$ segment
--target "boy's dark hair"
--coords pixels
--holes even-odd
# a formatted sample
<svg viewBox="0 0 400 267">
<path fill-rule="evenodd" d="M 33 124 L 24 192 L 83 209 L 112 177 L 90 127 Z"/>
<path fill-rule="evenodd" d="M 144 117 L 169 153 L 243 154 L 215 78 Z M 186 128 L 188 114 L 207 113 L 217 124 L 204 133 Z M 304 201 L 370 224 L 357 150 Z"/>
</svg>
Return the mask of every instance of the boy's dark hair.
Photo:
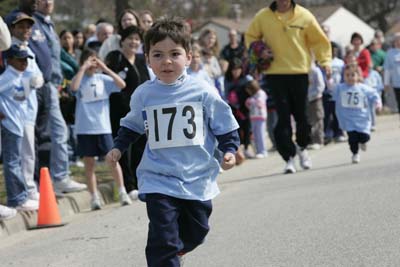
<svg viewBox="0 0 400 267">
<path fill-rule="evenodd" d="M 225 74 L 225 78 L 230 81 L 233 79 L 232 72 L 232 70 L 239 68 L 242 69 L 242 73 L 241 73 L 240 77 L 243 77 L 244 76 L 243 67 L 243 62 L 240 58 L 234 57 L 233 59 L 229 61 L 228 67 L 226 72 Z"/>
<path fill-rule="evenodd" d="M 121 38 L 120 43 L 121 43 L 128 37 L 134 34 L 138 34 L 138 35 L 140 38 L 141 42 L 143 42 L 143 30 L 136 26 L 134 26 L 132 25 L 122 30 L 120 33 Z"/>
<path fill-rule="evenodd" d="M 181 19 L 175 18 L 163 17 L 158 19 L 148 31 L 145 35 L 145 39 L 144 46 L 145 52 L 148 56 L 150 49 L 150 47 L 161 41 L 162 41 L 168 37 L 177 44 L 181 45 L 187 53 L 191 50 L 191 37 L 185 29 L 184 23 Z"/>
<path fill-rule="evenodd" d="M 351 42 L 355 39 L 357 38 L 361 40 L 361 43 L 363 43 L 363 38 L 361 34 L 357 32 L 354 32 L 351 36 Z"/>
<path fill-rule="evenodd" d="M 83 50 L 81 55 L 79 63 L 81 64 L 79 65 L 83 65 L 86 60 L 90 57 L 93 56 L 97 56 L 97 51 L 93 49 L 87 48 Z"/>
</svg>

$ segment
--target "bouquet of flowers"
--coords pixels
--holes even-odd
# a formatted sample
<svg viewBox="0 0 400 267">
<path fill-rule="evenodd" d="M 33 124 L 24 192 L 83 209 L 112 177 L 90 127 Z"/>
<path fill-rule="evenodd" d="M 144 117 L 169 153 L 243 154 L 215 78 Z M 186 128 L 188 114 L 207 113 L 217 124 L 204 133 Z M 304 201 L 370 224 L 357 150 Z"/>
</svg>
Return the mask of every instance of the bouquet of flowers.
<svg viewBox="0 0 400 267">
<path fill-rule="evenodd" d="M 267 70 L 270 66 L 274 58 L 273 55 L 271 48 L 265 43 L 261 40 L 259 40 L 251 43 L 248 51 L 249 55 L 249 60 L 250 70 L 251 72 L 255 70 L 259 71 L 259 72 Z"/>
</svg>

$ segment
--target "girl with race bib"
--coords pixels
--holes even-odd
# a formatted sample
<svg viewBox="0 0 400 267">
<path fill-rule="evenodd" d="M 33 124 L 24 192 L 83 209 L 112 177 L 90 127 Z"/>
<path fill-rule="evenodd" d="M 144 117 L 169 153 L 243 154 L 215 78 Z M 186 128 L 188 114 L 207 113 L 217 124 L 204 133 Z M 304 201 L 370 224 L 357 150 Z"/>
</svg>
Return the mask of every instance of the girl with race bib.
<svg viewBox="0 0 400 267">
<path fill-rule="evenodd" d="M 359 148 L 364 151 L 365 151 L 367 147 L 366 143 L 370 140 L 371 124 L 371 114 L 370 110 L 375 107 L 379 110 L 382 106 L 379 94 L 372 88 L 360 82 L 359 72 L 358 68 L 353 65 L 345 65 L 344 76 L 345 83 L 340 84 L 334 89 L 333 96 L 335 103 L 336 113 L 339 123 L 341 129 L 347 131 L 348 136 L 348 140 L 352 154 L 352 163 L 359 163 L 360 161 Z"/>
<path fill-rule="evenodd" d="M 91 210 L 97 210 L 101 208 L 101 204 L 99 194 L 97 190 L 97 184 L 95 172 L 95 156 L 104 156 L 113 147 L 113 141 L 111 131 L 109 104 L 109 95 L 113 92 L 121 90 L 126 86 L 124 81 L 115 73 L 106 66 L 101 60 L 96 57 L 96 51 L 88 49 L 83 51 L 80 61 L 81 66 L 78 72 L 72 81 L 70 87 L 71 91 L 76 92 L 75 131 L 77 135 L 78 145 L 77 147 L 79 156 L 83 157 L 88 185 L 89 191 L 92 195 L 91 204 Z M 119 196 L 121 205 L 130 205 L 131 201 L 127 193 L 123 183 L 121 166 L 117 163 L 111 165 L 111 173 L 119 189 Z M 104 74 L 96 72 L 100 69 Z"/>
</svg>

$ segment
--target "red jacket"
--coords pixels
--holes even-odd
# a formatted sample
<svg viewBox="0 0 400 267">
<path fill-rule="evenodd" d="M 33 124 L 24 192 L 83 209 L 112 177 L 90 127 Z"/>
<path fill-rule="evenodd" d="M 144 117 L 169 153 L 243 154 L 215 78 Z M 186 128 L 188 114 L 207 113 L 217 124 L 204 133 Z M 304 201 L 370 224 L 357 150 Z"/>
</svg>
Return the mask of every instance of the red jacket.
<svg viewBox="0 0 400 267">
<path fill-rule="evenodd" d="M 368 49 L 364 48 L 360 53 L 357 59 L 358 64 L 360 67 L 362 71 L 362 75 L 364 79 L 365 78 L 368 76 L 369 70 L 372 65 L 372 62 L 370 53 Z"/>
</svg>

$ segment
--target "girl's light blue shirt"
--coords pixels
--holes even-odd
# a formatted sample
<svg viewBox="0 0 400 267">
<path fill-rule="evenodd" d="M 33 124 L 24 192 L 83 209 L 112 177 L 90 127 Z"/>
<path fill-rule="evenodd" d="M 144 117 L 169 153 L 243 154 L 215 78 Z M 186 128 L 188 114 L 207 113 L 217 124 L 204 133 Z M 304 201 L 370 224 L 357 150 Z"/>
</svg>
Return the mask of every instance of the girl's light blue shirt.
<svg viewBox="0 0 400 267">
<path fill-rule="evenodd" d="M 370 134 L 371 128 L 371 109 L 374 108 L 376 103 L 380 103 L 380 97 L 377 91 L 370 87 L 362 83 L 358 83 L 352 86 L 345 83 L 341 83 L 335 88 L 333 94 L 333 99 L 335 102 L 336 115 L 339 122 L 340 128 L 346 131 L 355 131 Z"/>
</svg>

